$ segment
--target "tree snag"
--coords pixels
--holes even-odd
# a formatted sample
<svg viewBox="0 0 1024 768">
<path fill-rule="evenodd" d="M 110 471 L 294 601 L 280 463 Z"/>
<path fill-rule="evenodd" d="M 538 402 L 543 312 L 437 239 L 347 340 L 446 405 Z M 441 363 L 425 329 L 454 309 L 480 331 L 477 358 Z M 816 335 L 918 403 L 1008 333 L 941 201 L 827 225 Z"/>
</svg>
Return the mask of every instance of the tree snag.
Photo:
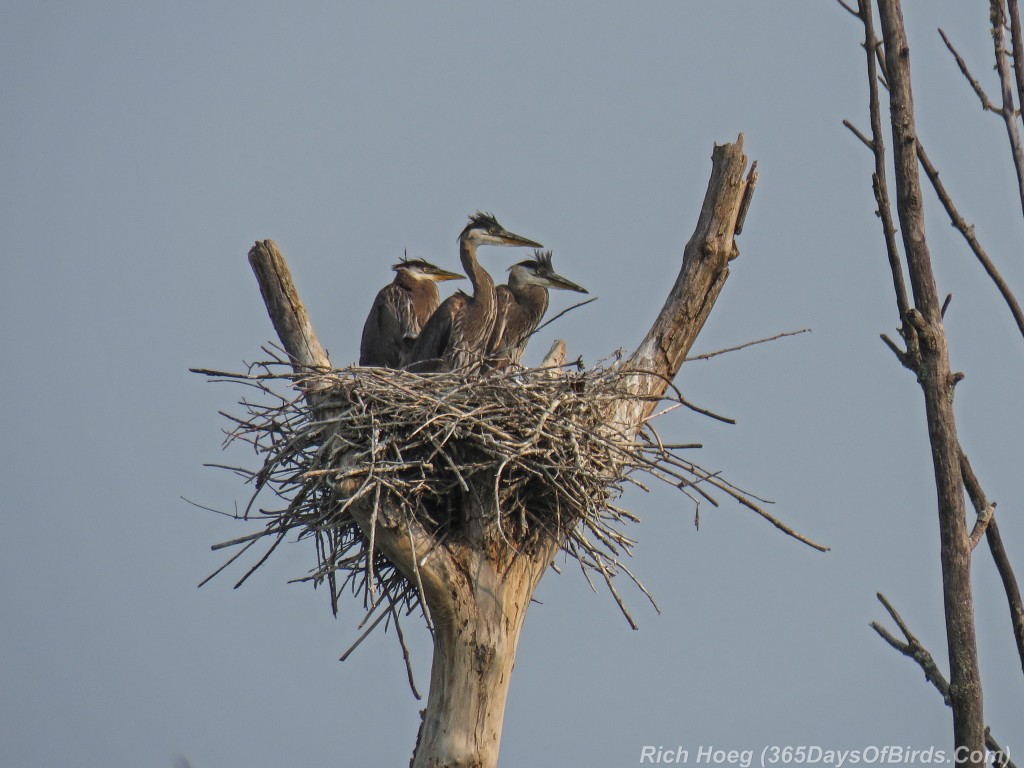
<svg viewBox="0 0 1024 768">
<path fill-rule="evenodd" d="M 344 381 L 332 367 L 293 285 L 286 262 L 272 241 L 257 242 L 248 255 L 268 310 L 292 369 L 290 380 L 297 385 L 310 412 L 308 431 L 317 434 L 309 449 L 330 457 L 331 470 L 301 473 L 301 488 L 288 510 L 333 505 L 351 518 L 365 542 L 360 561 L 370 593 L 385 583 L 379 569 L 392 567 L 407 587 L 401 598 L 421 606 L 433 633 L 434 647 L 429 694 L 412 763 L 414 768 L 496 766 L 506 698 L 520 633 L 535 588 L 559 549 L 585 548 L 589 567 L 599 570 L 612 591 L 609 569 L 620 564 L 582 543 L 573 527 L 585 524 L 610 552 L 628 551 L 632 541 L 588 517 L 573 517 L 570 500 L 545 501 L 555 490 L 526 496 L 518 511 L 508 510 L 509 490 L 553 481 L 525 475 L 510 478 L 502 470 L 534 449 L 548 418 L 554 421 L 565 407 L 582 408 L 579 392 L 590 386 L 599 389 L 598 419 L 589 430 L 608 462 L 589 479 L 602 484 L 597 506 L 620 513 L 608 500 L 607 487 L 617 487 L 623 470 L 632 464 L 624 445 L 632 445 L 665 394 L 710 313 L 729 274 L 729 262 L 739 254 L 735 242 L 757 177 L 754 167 L 747 176 L 741 135 L 737 142 L 714 147 L 710 180 L 696 229 L 685 247 L 679 276 L 650 331 L 632 355 L 604 375 L 608 389 L 596 381 L 547 370 L 516 387 L 494 382 L 494 377 L 456 384 L 455 389 L 503 393 L 513 399 L 544 392 L 536 425 L 498 467 L 470 476 L 452 462 L 451 485 L 445 497 L 432 496 L 426 511 L 412 515 L 401 493 L 390 494 L 385 473 L 404 471 L 401 462 L 429 465 L 452 460 L 439 444 L 436 451 L 384 462 L 389 425 L 370 420 L 368 445 L 356 445 L 343 427 L 344 400 L 370 396 L 358 383 L 389 375 L 388 385 L 413 397 L 424 382 L 445 381 L 453 374 L 422 375 L 358 368 Z M 705 482 L 739 499 L 739 492 L 691 464 L 674 459 L 667 471 L 695 486 Z M 470 425 L 489 440 L 514 428 L 482 415 Z M 253 475 L 257 486 L 272 481 L 287 457 Z M 271 522 L 267 532 L 281 540 L 293 522 Z M 564 346 L 555 346 L 545 363 L 557 366 L 564 358 Z M 294 437 L 280 454 L 305 450 Z M 530 507 L 546 503 L 554 506 L 542 516 Z M 318 493 L 328 502 L 309 501 Z M 468 467 L 481 463 L 470 455 Z M 320 577 L 334 578 L 329 568 Z"/>
</svg>

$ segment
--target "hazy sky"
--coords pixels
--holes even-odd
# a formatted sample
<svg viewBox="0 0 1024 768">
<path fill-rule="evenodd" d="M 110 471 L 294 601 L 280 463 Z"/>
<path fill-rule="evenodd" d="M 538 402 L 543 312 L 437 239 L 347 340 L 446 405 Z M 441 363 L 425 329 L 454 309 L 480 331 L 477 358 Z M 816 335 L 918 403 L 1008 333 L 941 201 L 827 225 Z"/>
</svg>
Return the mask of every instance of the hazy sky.
<svg viewBox="0 0 1024 768">
<path fill-rule="evenodd" d="M 841 125 L 842 118 L 867 127 L 861 29 L 838 5 L 820 0 L 611 3 L 58 3 L 6 1 L 0 9 L 0 226 L 4 239 L 0 398 L 6 439 L 0 443 L 0 764 L 19 768 L 165 766 L 184 756 L 194 768 L 406 765 L 419 721 L 394 635 L 378 635 L 341 664 L 362 612 L 351 603 L 334 620 L 325 591 L 288 583 L 314 565 L 310 542 L 286 545 L 239 591 L 240 566 L 198 590 L 195 586 L 224 559 L 208 547 L 252 529 L 183 502 L 182 496 L 228 511 L 247 496 L 237 477 L 201 466 L 220 459 L 221 417 L 242 392 L 187 373 L 190 366 L 241 368 L 273 334 L 245 256 L 254 239 L 274 238 L 287 256 L 318 331 L 337 365 L 355 360 L 364 314 L 401 253 L 457 267 L 456 238 L 470 212 L 491 209 L 505 226 L 553 248 L 557 269 L 601 299 L 564 317 L 532 343 L 528 363 L 560 336 L 589 363 L 639 342 L 666 296 L 707 186 L 712 146 L 740 134 L 762 174 L 729 281 L 695 350 L 700 353 L 803 326 L 813 333 L 683 367 L 678 383 L 691 401 L 738 419 L 736 427 L 677 412 L 660 425 L 671 440 L 703 442 L 700 462 L 775 503 L 775 514 L 834 550 L 816 554 L 735 505 L 702 509 L 699 532 L 688 500 L 672 492 L 630 493 L 625 504 L 641 515 L 634 569 L 660 601 L 660 616 L 627 588 L 640 631 L 632 632 L 607 594 L 593 594 L 574 566 L 544 578 L 524 629 L 505 719 L 502 766 L 638 766 L 643 745 L 761 749 L 770 745 L 950 747 L 949 714 L 915 665 L 884 646 L 867 625 L 885 614 L 873 595 L 884 591 L 939 660 L 945 656 L 933 488 L 919 388 L 877 338 L 897 323 L 870 187 L 870 155 Z M 1001 122 L 981 111 L 935 32 L 944 27 L 994 95 L 987 2 L 906 2 L 920 131 L 930 154 L 1008 280 L 1024 292 L 1021 218 Z M 994 290 L 929 197 L 925 200 L 940 291 L 955 293 L 947 318 L 954 367 L 968 374 L 956 393 L 962 439 L 992 499 L 1011 553 L 1021 554 L 1022 341 Z M 996 735 L 1022 755 L 1024 692 L 998 577 L 982 552 L 974 573 L 987 718 Z M 419 686 L 429 681 L 429 636 L 409 621 Z M 489 249 L 481 257 L 499 275 L 523 250 Z M 554 294 L 554 311 L 575 299 Z"/>
</svg>

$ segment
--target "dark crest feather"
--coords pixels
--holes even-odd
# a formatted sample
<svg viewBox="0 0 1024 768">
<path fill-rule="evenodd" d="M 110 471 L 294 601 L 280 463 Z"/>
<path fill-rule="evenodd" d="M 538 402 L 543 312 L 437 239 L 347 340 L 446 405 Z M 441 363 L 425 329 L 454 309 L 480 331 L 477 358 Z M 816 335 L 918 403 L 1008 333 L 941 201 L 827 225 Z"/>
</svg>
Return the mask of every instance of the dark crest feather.
<svg viewBox="0 0 1024 768">
<path fill-rule="evenodd" d="M 549 250 L 544 250 L 536 249 L 532 258 L 515 264 L 508 268 L 509 271 L 517 266 L 523 267 L 531 270 L 539 274 L 550 274 L 554 272 L 552 262 L 553 251 Z"/>
<path fill-rule="evenodd" d="M 392 265 L 392 269 L 396 271 L 401 269 L 416 268 L 426 271 L 437 271 L 439 268 L 435 265 L 422 259 L 409 259 L 403 256 L 398 263 Z"/>
<path fill-rule="evenodd" d="M 478 211 L 469 217 L 469 222 L 460 234 L 458 239 L 460 239 L 468 232 L 473 229 L 484 229 L 490 231 L 495 231 L 504 230 L 492 213 L 483 211 Z"/>
</svg>

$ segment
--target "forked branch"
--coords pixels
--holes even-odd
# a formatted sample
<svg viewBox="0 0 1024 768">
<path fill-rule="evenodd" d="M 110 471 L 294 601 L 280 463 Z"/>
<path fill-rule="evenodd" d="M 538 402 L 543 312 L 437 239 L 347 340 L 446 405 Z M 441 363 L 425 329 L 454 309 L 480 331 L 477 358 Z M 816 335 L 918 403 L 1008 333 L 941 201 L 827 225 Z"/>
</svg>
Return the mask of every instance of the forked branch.
<svg viewBox="0 0 1024 768">
<path fill-rule="evenodd" d="M 926 678 L 941 695 L 945 704 L 951 707 L 950 685 L 927 649 L 910 630 L 904 620 L 883 594 L 877 593 L 877 597 L 899 629 L 904 639 L 900 640 L 880 623 L 876 621 L 869 624 L 883 640 L 893 648 L 917 663 L 924 673 Z M 995 766 L 999 768 L 1016 768 L 1005 749 L 991 734 L 987 725 L 984 729 L 984 742 L 987 749 L 991 751 Z"/>
</svg>

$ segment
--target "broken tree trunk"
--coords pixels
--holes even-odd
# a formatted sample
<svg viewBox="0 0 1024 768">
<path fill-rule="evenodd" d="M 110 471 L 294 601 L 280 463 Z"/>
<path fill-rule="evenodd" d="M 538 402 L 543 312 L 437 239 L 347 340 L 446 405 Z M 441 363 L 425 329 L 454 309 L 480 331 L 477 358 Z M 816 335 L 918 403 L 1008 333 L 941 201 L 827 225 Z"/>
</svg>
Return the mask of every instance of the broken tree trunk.
<svg viewBox="0 0 1024 768">
<path fill-rule="evenodd" d="M 457 540 L 443 539 L 412 518 L 380 509 L 370 499 L 353 503 L 351 511 L 364 535 L 417 587 L 435 639 L 430 687 L 413 761 L 413 768 L 465 767 L 490 768 L 497 764 L 505 704 L 519 636 L 533 592 L 564 541 L 557 535 L 542 535 L 540 544 L 525 550 L 513 546 L 502 529 L 497 493 L 481 482 L 465 483 L 456 512 L 464 534 Z M 646 338 L 624 365 L 630 377 L 629 394 L 611 413 L 607 427 L 632 435 L 641 427 L 670 383 L 705 322 L 729 274 L 728 264 L 738 253 L 735 243 L 756 177 L 754 168 L 747 176 L 741 136 L 737 142 L 714 147 L 711 177 L 696 229 L 685 248 L 678 279 Z M 320 378 L 331 367 L 292 283 L 287 265 L 272 241 L 261 241 L 248 254 L 269 313 L 316 418 L 324 416 L 317 394 Z"/>
</svg>

